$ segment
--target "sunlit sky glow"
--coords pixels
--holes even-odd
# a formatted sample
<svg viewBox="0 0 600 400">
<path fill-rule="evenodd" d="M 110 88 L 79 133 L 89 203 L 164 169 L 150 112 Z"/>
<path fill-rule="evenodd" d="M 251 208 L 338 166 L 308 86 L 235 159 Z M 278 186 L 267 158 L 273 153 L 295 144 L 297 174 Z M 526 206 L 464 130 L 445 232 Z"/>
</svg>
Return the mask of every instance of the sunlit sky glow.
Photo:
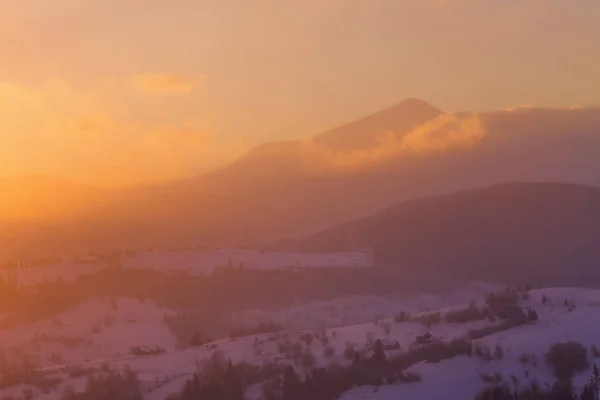
<svg viewBox="0 0 600 400">
<path fill-rule="evenodd" d="M 100 183 L 129 183 L 188 175 L 225 162 L 260 142 L 305 137 L 412 97 L 419 97 L 446 111 L 495 109 L 522 104 L 549 106 L 600 104 L 600 0 L 107 0 L 0 0 L 0 175 L 41 173 Z"/>
</svg>

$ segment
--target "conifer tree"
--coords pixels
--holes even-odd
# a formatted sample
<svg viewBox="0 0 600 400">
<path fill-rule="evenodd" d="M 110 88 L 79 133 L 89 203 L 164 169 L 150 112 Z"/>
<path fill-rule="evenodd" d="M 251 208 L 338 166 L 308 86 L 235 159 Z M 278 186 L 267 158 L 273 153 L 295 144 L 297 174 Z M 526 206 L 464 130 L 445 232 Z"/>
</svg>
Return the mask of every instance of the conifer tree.
<svg viewBox="0 0 600 400">
<path fill-rule="evenodd" d="M 300 400 L 302 397 L 302 384 L 299 379 L 294 369 L 291 365 L 289 364 L 284 373 L 283 382 L 282 384 L 283 400 Z"/>
<path fill-rule="evenodd" d="M 234 368 L 232 364 L 231 360 L 229 360 L 228 368 L 226 374 L 226 383 L 228 392 L 228 396 L 227 396 L 229 400 L 244 400 L 244 391 L 242 385 Z"/>
<path fill-rule="evenodd" d="M 357 350 L 355 353 L 355 356 L 352 364 L 355 365 L 356 365 L 360 364 L 361 360 L 360 359 L 360 354 Z"/>
<path fill-rule="evenodd" d="M 591 391 L 593 395 L 593 399 L 595 400 L 599 400 L 600 384 L 600 372 L 596 364 L 594 362 L 592 376 L 591 376 L 587 386 Z"/>
<path fill-rule="evenodd" d="M 387 362 L 387 358 L 384 350 L 383 345 L 380 339 L 378 339 L 375 344 L 374 348 L 374 352 L 371 358 L 371 362 L 372 361 L 374 365 L 385 365 Z"/>
<path fill-rule="evenodd" d="M 580 400 L 595 400 L 593 389 L 588 385 L 585 385 L 583 390 L 581 394 L 580 395 Z"/>
</svg>

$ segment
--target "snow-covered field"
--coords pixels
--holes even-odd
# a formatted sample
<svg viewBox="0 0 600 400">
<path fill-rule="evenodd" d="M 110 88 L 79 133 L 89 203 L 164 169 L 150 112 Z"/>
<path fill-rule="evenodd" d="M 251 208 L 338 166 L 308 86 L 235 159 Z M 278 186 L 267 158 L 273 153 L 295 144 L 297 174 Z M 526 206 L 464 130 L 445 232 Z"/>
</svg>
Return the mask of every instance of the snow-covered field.
<svg viewBox="0 0 600 400">
<path fill-rule="evenodd" d="M 532 291 L 530 300 L 524 303 L 524 306 L 533 308 L 538 312 L 540 319 L 536 324 L 521 326 L 480 339 L 474 342 L 493 350 L 499 344 L 504 350 L 504 357 L 500 360 L 485 361 L 477 357 L 460 357 L 436 363 L 421 363 L 411 369 L 421 375 L 422 382 L 401 385 L 383 386 L 376 390 L 372 387 L 359 388 L 346 393 L 341 399 L 345 400 L 371 399 L 375 400 L 418 399 L 428 400 L 443 399 L 472 399 L 485 385 L 481 378 L 482 374 L 493 376 L 498 373 L 503 377 L 505 383 L 523 385 L 536 381 L 542 387 L 551 386 L 555 380 L 544 361 L 545 354 L 553 343 L 573 341 L 583 344 L 589 349 L 593 346 L 600 346 L 600 324 L 598 318 L 600 314 L 600 290 L 573 288 L 555 288 Z M 575 376 L 574 383 L 575 387 L 582 388 L 588 381 L 589 371 Z M 524 354 L 535 355 L 536 364 L 519 362 L 519 357 Z M 577 307 L 571 312 L 563 304 L 565 298 L 574 302 Z M 448 325 L 442 328 L 446 332 L 451 332 L 453 327 Z M 541 304 L 542 296 L 546 296 L 548 301 L 545 305 Z"/>
<path fill-rule="evenodd" d="M 215 267 L 224 266 L 242 266 L 247 268 L 264 269 L 303 268 L 352 267 L 367 267 L 373 264 L 369 253 L 365 252 L 331 253 L 276 252 L 266 252 L 254 250 L 236 249 L 215 249 L 217 250 L 164 252 L 143 253 L 126 260 L 124 265 L 131 267 L 161 269 L 166 269 L 174 271 L 189 271 L 193 273 L 211 273 Z"/>
<path fill-rule="evenodd" d="M 417 322 L 394 322 L 394 316 L 402 310 L 411 314 L 438 311 L 443 312 L 464 307 L 473 299 L 481 306 L 485 295 L 502 288 L 495 285 L 472 284 L 445 294 L 426 293 L 380 296 L 348 296 L 326 301 L 316 301 L 274 310 L 247 310 L 234 317 L 242 322 L 274 321 L 285 326 L 281 332 L 222 340 L 198 347 L 182 346 L 162 320 L 176 311 L 158 307 L 154 302 L 127 298 L 90 299 L 72 309 L 47 319 L 0 330 L 3 363 L 28 361 L 39 371 L 56 377 L 61 383 L 45 393 L 33 386 L 21 385 L 0 389 L 0 398 L 7 397 L 48 400 L 60 399 L 66 387 L 81 389 L 86 384 L 85 372 L 107 365 L 113 368 L 129 367 L 139 375 L 146 399 L 161 400 L 174 393 L 218 350 L 234 362 L 245 361 L 256 365 L 297 362 L 286 358 L 281 346 L 302 343 L 303 351 L 314 354 L 318 366 L 349 363 L 343 352 L 348 345 L 368 355 L 369 343 L 381 338 L 385 343 L 399 343 L 400 349 L 391 351 L 399 354 L 408 349 L 418 336 L 428 332 L 444 341 L 464 337 L 468 331 L 496 324 L 487 319 L 461 324 L 438 323 L 429 327 Z M 342 395 L 344 400 L 372 399 L 376 400 L 407 399 L 471 399 L 485 386 L 481 374 L 492 376 L 499 373 L 508 384 L 525 385 L 534 379 L 543 386 L 554 381 L 544 362 L 544 354 L 554 342 L 575 341 L 589 347 L 600 344 L 600 290 L 569 288 L 555 288 L 529 291 L 530 298 L 521 302 L 521 307 L 535 309 L 540 317 L 537 323 L 520 326 L 476 340 L 475 345 L 493 350 L 499 344 L 504 350 L 503 359 L 486 360 L 482 358 L 462 356 L 436 363 L 420 363 L 410 368 L 421 376 L 420 382 L 387 386 L 356 388 Z M 368 260 L 358 255 L 263 254 L 259 252 L 178 252 L 173 259 L 142 255 L 126 260 L 123 266 L 172 270 L 179 269 L 205 272 L 216 265 L 243 262 L 245 267 L 268 268 L 284 267 L 368 265 Z M 130 353 L 132 346 L 165 351 L 157 355 L 135 356 Z M 52 273 L 64 273 L 71 278 L 76 274 L 65 263 Z M 248 389 L 247 398 L 260 398 L 260 389 L 255 386 Z M 536 365 L 518 360 L 524 354 L 536 355 Z M 574 383 L 580 386 L 586 381 L 588 373 L 576 376 Z M 570 311 L 564 306 L 565 299 L 577 305 Z M 303 338 L 308 331 L 314 338 L 309 344 Z M 297 371 L 306 371 L 304 366 L 296 364 Z M 93 268 L 94 264 L 77 267 Z M 542 296 L 549 299 L 542 305 Z"/>
<path fill-rule="evenodd" d="M 347 296 L 325 301 L 315 301 L 274 310 L 248 310 L 235 316 L 237 320 L 248 323 L 259 321 L 273 321 L 293 330 L 330 328 L 371 322 L 395 315 L 401 310 L 412 313 L 431 311 L 450 305 L 467 303 L 472 299 L 480 299 L 488 293 L 498 289 L 499 285 L 483 284 L 465 285 L 454 291 L 442 294 L 417 292 L 409 295 L 403 294 L 381 296 L 375 295 Z"/>
<path fill-rule="evenodd" d="M 162 252 L 144 252 L 123 258 L 121 262 L 122 267 L 131 268 L 142 268 L 158 270 L 166 272 L 187 272 L 191 274 L 204 274 L 211 273 L 217 267 L 230 266 L 260 269 L 317 268 L 340 267 L 367 267 L 372 266 L 372 260 L 370 254 L 366 252 L 329 253 L 275 252 L 264 252 L 255 250 L 235 249 L 216 249 L 210 250 L 170 251 Z M 51 264 L 12 269 L 0 269 L 0 279 L 12 278 L 22 285 L 33 285 L 48 280 L 54 280 L 59 278 L 69 281 L 80 275 L 91 274 L 108 267 L 107 263 L 97 261 L 91 257 L 84 260 L 73 260 L 57 262 Z"/>
<path fill-rule="evenodd" d="M 97 300 L 88 302 L 73 310 L 49 320 L 0 332 L 0 339 L 6 348 L 12 348 L 13 353 L 32 357 L 37 354 L 46 371 L 59 370 L 67 366 L 97 367 L 105 363 L 115 368 L 127 366 L 138 372 L 148 399 L 163 399 L 169 394 L 178 391 L 182 385 L 213 352 L 220 351 L 235 362 L 246 361 L 257 365 L 282 358 L 277 345 L 285 340 L 299 342 L 303 331 L 287 331 L 216 342 L 211 347 L 177 348 L 175 339 L 161 322 L 163 316 L 170 311 L 136 300 L 120 299 L 115 302 Z M 587 346 L 600 345 L 600 325 L 597 319 L 600 303 L 600 290 L 559 288 L 531 291 L 529 299 L 521 305 L 538 310 L 540 320 L 535 324 L 521 326 L 477 340 L 478 344 L 492 349 L 499 343 L 504 349 L 504 359 L 487 361 L 477 357 L 459 357 L 434 364 L 423 363 L 410 368 L 421 375 L 421 382 L 378 387 L 365 387 L 354 389 L 343 396 L 343 400 L 366 399 L 471 399 L 484 385 L 480 374 L 494 375 L 499 372 L 507 382 L 518 382 L 525 384 L 534 379 L 543 386 L 554 382 L 550 372 L 544 364 L 544 354 L 552 343 L 574 340 Z M 308 347 L 315 356 L 318 365 L 347 363 L 342 353 L 349 342 L 359 350 L 370 340 L 379 338 L 387 342 L 399 342 L 401 351 L 408 349 L 418 335 L 430 332 L 435 336 L 447 340 L 464 336 L 469 329 L 478 328 L 491 324 L 488 320 L 459 324 L 440 323 L 428 328 L 417 322 L 396 322 L 391 319 L 318 331 L 327 333 L 328 345 L 316 339 Z M 135 357 L 128 353 L 131 345 L 161 346 L 167 351 L 159 355 Z M 429 298 L 429 305 L 436 303 L 431 295 L 397 301 L 397 309 L 410 309 L 422 299 Z M 538 360 L 536 366 L 521 363 L 518 357 L 525 353 L 535 354 Z M 443 313 L 460 296 L 436 300 Z M 81 378 L 65 378 L 60 387 L 81 385 Z M 24 387 L 0 390 L 0 396 L 20 394 Z M 60 398 L 61 389 L 45 395 L 39 394 L 40 399 Z M 569 312 L 563 304 L 565 297 L 578 306 Z M 587 378 L 586 374 L 576 377 L 575 384 L 582 385 Z M 324 352 L 325 347 L 333 347 L 335 354 L 326 356 Z M 540 298 L 544 295 L 550 300 L 543 306 Z M 104 324 L 104 315 L 111 315 L 110 323 Z M 318 303 L 311 305 L 313 312 L 319 312 Z M 257 342 L 261 350 L 255 351 Z M 391 328 L 386 334 L 386 325 Z"/>
</svg>

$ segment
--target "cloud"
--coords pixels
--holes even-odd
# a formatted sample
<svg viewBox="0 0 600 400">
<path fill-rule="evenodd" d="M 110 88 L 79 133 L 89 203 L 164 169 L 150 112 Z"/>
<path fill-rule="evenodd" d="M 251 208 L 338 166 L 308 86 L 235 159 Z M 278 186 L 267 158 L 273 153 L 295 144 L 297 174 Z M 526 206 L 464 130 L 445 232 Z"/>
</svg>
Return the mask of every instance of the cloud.
<svg viewBox="0 0 600 400">
<path fill-rule="evenodd" d="M 469 114 L 445 114 L 415 129 L 400 138 L 392 132 L 384 132 L 380 134 L 376 145 L 364 149 L 348 151 L 336 151 L 317 144 L 311 140 L 303 142 L 302 147 L 306 170 L 314 172 L 350 172 L 372 167 L 388 160 L 422 156 L 432 153 L 473 148 L 485 138 L 487 133 L 486 127 L 477 115 Z"/>
<path fill-rule="evenodd" d="M 202 77 L 188 77 L 176 74 L 154 73 L 146 73 L 144 74 L 137 74 L 132 77 L 132 82 L 135 88 L 140 92 L 144 94 L 185 94 L 190 93 L 197 89 L 202 80 Z"/>
<path fill-rule="evenodd" d="M 165 115 L 155 118 L 156 108 L 146 108 L 143 98 L 127 98 L 127 88 L 118 89 L 110 85 L 111 94 L 102 88 L 76 89 L 65 82 L 56 80 L 39 87 L 32 88 L 12 83 L 0 83 L 0 175 L 42 174 L 63 177 L 94 184 L 121 185 L 173 179 L 196 174 L 238 155 L 241 147 L 214 138 L 203 119 L 186 119 L 179 115 L 170 115 L 169 107 L 165 107 Z"/>
</svg>

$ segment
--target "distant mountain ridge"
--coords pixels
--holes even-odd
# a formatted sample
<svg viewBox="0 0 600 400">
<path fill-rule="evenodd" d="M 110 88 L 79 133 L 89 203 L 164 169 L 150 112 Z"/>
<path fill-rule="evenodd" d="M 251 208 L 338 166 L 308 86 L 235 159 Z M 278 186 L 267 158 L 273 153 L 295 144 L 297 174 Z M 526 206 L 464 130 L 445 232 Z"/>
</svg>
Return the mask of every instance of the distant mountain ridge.
<svg viewBox="0 0 600 400">
<path fill-rule="evenodd" d="M 573 184 L 516 182 L 404 202 L 368 217 L 343 224 L 289 244 L 306 251 L 340 251 L 371 248 L 377 263 L 415 273 L 433 273 L 448 274 L 458 277 L 505 282 L 513 280 L 557 283 L 568 282 L 575 284 L 600 283 L 600 188 Z"/>
<path fill-rule="evenodd" d="M 395 106 L 305 140 L 267 143 L 218 170 L 193 178 L 142 187 L 110 191 L 82 188 L 81 192 L 66 190 L 59 185 L 45 186 L 26 202 L 15 202 L 22 216 L 37 216 L 22 221 L 0 218 L 0 258 L 50 252 L 55 253 L 86 252 L 92 249 L 181 247 L 190 245 L 213 246 L 259 246 L 287 238 L 303 237 L 350 220 L 365 217 L 405 200 L 475 188 L 510 181 L 550 181 L 600 185 L 600 109 L 524 109 L 473 114 L 446 114 L 420 100 L 410 99 Z M 448 139 L 470 139 L 466 146 L 443 146 Z M 38 214 L 56 203 L 55 212 L 41 220 Z M 435 151 L 421 151 L 428 140 L 433 142 Z M 390 142 L 379 142 L 383 134 Z"/>
<path fill-rule="evenodd" d="M 230 164 L 216 171 L 213 175 L 218 179 L 252 179 L 252 184 L 261 179 L 288 178 L 290 174 L 297 175 L 303 175 L 307 154 L 306 145 L 313 149 L 323 149 L 328 151 L 341 153 L 362 150 L 367 150 L 378 144 L 378 140 L 384 135 L 390 134 L 397 138 L 401 138 L 415 128 L 443 115 L 442 111 L 421 100 L 413 99 L 407 99 L 399 104 L 317 135 L 305 140 L 297 140 L 265 143 L 258 146 Z"/>
</svg>

